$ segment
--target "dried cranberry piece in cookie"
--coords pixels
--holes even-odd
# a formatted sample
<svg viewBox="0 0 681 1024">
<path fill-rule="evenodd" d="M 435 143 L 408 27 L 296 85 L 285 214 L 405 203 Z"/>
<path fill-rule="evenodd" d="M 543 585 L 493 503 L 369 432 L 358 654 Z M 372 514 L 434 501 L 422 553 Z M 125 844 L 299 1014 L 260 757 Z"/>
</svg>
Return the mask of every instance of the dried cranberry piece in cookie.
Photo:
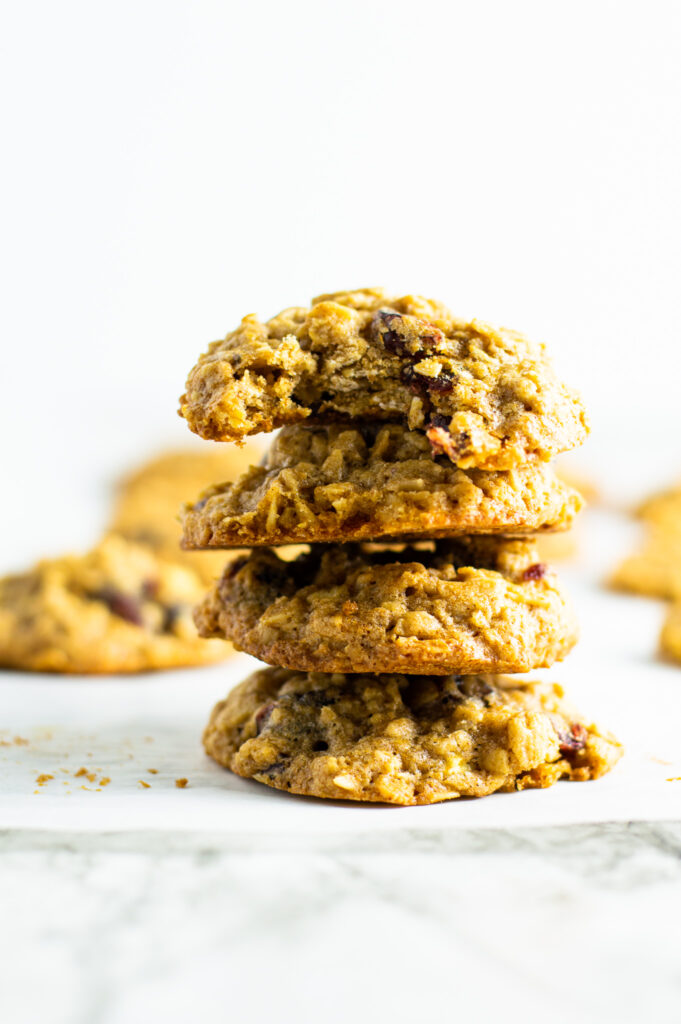
<svg viewBox="0 0 681 1024">
<path fill-rule="evenodd" d="M 585 748 L 588 736 L 586 728 L 580 723 L 574 723 L 570 725 L 569 730 L 558 730 L 559 746 L 560 752 L 569 759 L 569 757 L 577 753 Z"/>
<path fill-rule="evenodd" d="M 534 563 L 525 569 L 522 574 L 522 580 L 525 582 L 534 581 L 538 581 L 544 578 L 549 568 L 543 563 Z"/>
<path fill-rule="evenodd" d="M 450 418 L 436 413 L 432 417 L 425 433 L 430 443 L 433 456 L 446 455 L 454 462 L 461 457 L 470 441 L 470 434 L 466 431 L 460 431 L 456 438 L 452 435 L 449 429 Z"/>
</svg>

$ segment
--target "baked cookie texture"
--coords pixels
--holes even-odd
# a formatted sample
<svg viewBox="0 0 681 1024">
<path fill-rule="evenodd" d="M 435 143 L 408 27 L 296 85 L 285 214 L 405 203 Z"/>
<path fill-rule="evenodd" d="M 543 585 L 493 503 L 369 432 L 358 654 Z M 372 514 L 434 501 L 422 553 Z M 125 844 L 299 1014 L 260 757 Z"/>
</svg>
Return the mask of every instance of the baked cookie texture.
<svg viewBox="0 0 681 1024">
<path fill-rule="evenodd" d="M 240 327 L 209 347 L 189 375 L 180 408 L 191 429 L 205 439 L 232 440 L 305 420 L 323 423 L 342 421 L 393 421 L 425 433 L 433 449 L 464 469 L 507 470 L 530 460 L 545 460 L 584 441 L 588 430 L 584 409 L 578 396 L 557 379 L 542 345 L 530 342 L 520 334 L 476 321 L 468 323 L 456 318 L 443 304 L 418 296 L 391 297 L 378 288 L 318 296 L 309 308 L 291 307 L 264 324 L 254 316 L 245 317 Z"/>
<path fill-rule="evenodd" d="M 232 563 L 198 608 L 195 618 L 201 636 L 230 638 L 237 647 L 266 662 L 291 669 L 334 672 L 427 673 L 523 672 L 561 660 L 576 643 L 578 628 L 568 600 L 530 542 L 479 537 L 437 542 L 418 546 L 381 549 L 374 545 L 338 545 L 314 547 L 291 563 L 282 561 L 272 549 L 260 549 Z"/>
<path fill-rule="evenodd" d="M 200 578 L 186 567 L 159 558 L 147 548 L 111 534 L 89 553 L 42 561 L 33 570 L 0 578 L 0 665 L 7 668 L 63 673 L 123 673 L 208 663 L 221 660 L 231 653 L 231 646 L 219 640 L 206 641 L 198 637 L 192 618 L 192 608 L 205 588 Z"/>
<path fill-rule="evenodd" d="M 181 549 L 181 527 L 179 521 L 179 510 L 189 495 L 195 494 L 217 481 L 231 479 L 246 471 L 251 462 L 259 462 L 262 452 L 255 441 L 241 448 L 231 445 L 205 446 L 206 451 L 185 449 L 169 450 L 141 465 L 119 482 L 116 493 L 113 512 L 108 528 L 133 542 L 145 545 L 162 557 L 188 566 L 208 583 L 221 574 L 228 556 L 213 553 L 202 556 Z"/>
<path fill-rule="evenodd" d="M 255 673 L 239 685 L 214 709 L 204 735 L 204 748 L 214 760 L 238 774 L 276 788 L 307 796 L 405 805 L 427 804 L 460 797 L 477 797 L 500 791 L 547 787 L 562 779 L 581 781 L 600 777 L 613 767 L 623 752 L 617 740 L 580 717 L 563 699 L 563 689 L 557 684 L 528 683 L 521 686 L 501 677 L 465 676 L 440 677 L 391 675 L 380 676 L 303 674 L 272 667 Z"/>
<path fill-rule="evenodd" d="M 485 533 L 519 534 L 568 529 L 583 503 L 577 491 L 557 479 L 549 465 L 536 463 L 498 472 L 458 468 L 446 456 L 434 454 L 425 435 L 398 424 L 369 424 L 358 426 L 291 426 L 281 429 L 260 466 L 252 466 L 233 483 L 216 485 L 205 490 L 194 504 L 187 504 L 182 512 L 185 548 L 229 547 L 351 541 L 406 536 L 432 537 Z"/>
</svg>

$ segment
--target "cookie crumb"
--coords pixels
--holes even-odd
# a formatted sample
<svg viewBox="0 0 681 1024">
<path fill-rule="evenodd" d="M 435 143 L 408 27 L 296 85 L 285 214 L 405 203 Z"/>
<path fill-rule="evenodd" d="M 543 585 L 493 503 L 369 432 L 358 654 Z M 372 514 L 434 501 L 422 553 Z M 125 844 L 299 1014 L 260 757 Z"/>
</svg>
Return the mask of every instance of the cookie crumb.
<svg viewBox="0 0 681 1024">
<path fill-rule="evenodd" d="M 188 784 L 188 778 L 179 778 L 175 780 L 175 786 L 178 788 L 186 788 Z"/>
<path fill-rule="evenodd" d="M 36 783 L 41 786 L 54 778 L 54 776 L 50 774 L 39 774 L 36 779 Z"/>
<path fill-rule="evenodd" d="M 148 773 L 155 775 L 158 774 L 158 770 L 156 769 L 147 769 Z"/>
<path fill-rule="evenodd" d="M 88 771 L 85 767 L 81 767 L 78 771 L 74 773 L 75 778 L 84 777 L 88 775 Z"/>
<path fill-rule="evenodd" d="M 13 739 L 13 744 L 16 746 L 29 746 L 29 740 L 20 736 L 15 736 Z"/>
<path fill-rule="evenodd" d="M 103 787 L 104 786 L 108 785 L 111 781 L 110 777 L 102 776 L 99 781 L 99 785 Z"/>
<path fill-rule="evenodd" d="M 681 781 L 681 777 L 670 777 L 665 780 L 670 782 L 675 781 Z"/>
<path fill-rule="evenodd" d="M 138 780 L 139 784 L 144 788 L 151 788 L 149 783 L 143 780 Z"/>
</svg>

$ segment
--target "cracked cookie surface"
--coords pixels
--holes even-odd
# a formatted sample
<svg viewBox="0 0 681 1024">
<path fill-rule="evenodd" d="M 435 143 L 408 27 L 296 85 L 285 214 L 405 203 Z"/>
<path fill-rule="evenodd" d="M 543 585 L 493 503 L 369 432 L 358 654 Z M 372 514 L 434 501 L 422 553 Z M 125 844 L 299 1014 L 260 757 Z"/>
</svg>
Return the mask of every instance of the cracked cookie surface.
<svg viewBox="0 0 681 1024">
<path fill-rule="evenodd" d="M 201 579 L 188 568 L 160 559 L 147 548 L 132 543 L 111 534 L 89 553 L 42 561 L 29 571 L 0 578 L 0 663 L 3 667 L 48 672 L 75 673 L 119 673 L 202 664 L 221 660 L 230 654 L 231 646 L 221 641 L 205 641 L 198 636 L 192 620 L 192 607 L 205 590 Z"/>
<path fill-rule="evenodd" d="M 272 668 L 253 673 L 214 708 L 204 735 L 204 748 L 214 760 L 237 774 L 275 788 L 306 796 L 407 805 L 432 803 L 459 797 L 477 797 L 496 792 L 548 787 L 561 779 L 583 781 L 600 777 L 611 769 L 622 754 L 621 744 L 576 713 L 564 699 L 562 686 L 548 683 L 527 683 L 519 686 L 504 677 L 462 676 L 441 677 L 388 675 L 383 676 L 306 674 Z"/>
<path fill-rule="evenodd" d="M 397 424 L 376 424 L 351 427 L 338 425 L 313 427 L 296 425 L 283 428 L 270 447 L 262 465 L 250 467 L 237 481 L 208 488 L 193 505 L 188 503 L 183 513 L 184 545 L 190 548 L 252 546 L 360 540 L 405 536 L 431 537 L 479 533 L 528 533 L 568 529 L 582 505 L 579 493 L 558 479 L 547 464 L 534 464 L 497 472 L 458 469 L 446 456 L 433 456 L 426 435 Z"/>
<path fill-rule="evenodd" d="M 378 288 L 322 295 L 308 308 L 289 308 L 265 323 L 249 315 L 236 330 L 209 346 L 189 375 L 179 410 L 193 431 L 206 439 L 233 440 L 307 419 L 323 423 L 355 421 L 397 421 L 425 433 L 433 449 L 461 467 L 503 471 L 531 460 L 545 460 L 582 442 L 589 432 L 581 399 L 557 379 L 542 345 L 533 343 L 516 332 L 482 323 L 460 321 L 441 303 L 418 296 L 391 297 Z"/>
<path fill-rule="evenodd" d="M 226 637 L 241 649 L 266 662 L 298 670 L 346 672 L 394 672 L 447 674 L 453 672 L 521 672 L 549 665 L 565 656 L 577 640 L 577 625 L 569 603 L 546 566 L 539 562 L 535 546 L 527 542 L 481 537 L 378 550 L 376 545 L 343 545 L 315 546 L 292 562 L 284 562 L 273 549 L 259 549 L 231 563 L 197 609 L 195 619 L 201 635 Z"/>
</svg>

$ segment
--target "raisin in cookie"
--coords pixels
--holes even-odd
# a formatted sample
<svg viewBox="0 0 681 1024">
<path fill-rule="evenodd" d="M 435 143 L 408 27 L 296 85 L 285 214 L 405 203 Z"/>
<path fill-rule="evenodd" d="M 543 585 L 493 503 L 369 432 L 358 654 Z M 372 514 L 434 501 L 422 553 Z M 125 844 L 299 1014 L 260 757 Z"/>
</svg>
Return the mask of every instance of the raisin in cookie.
<svg viewBox="0 0 681 1024">
<path fill-rule="evenodd" d="M 312 427 L 296 425 L 282 428 L 260 466 L 250 468 L 237 481 L 208 488 L 193 505 L 188 503 L 183 512 L 184 546 L 188 548 L 253 546 L 348 541 L 406 536 L 432 537 L 484 533 L 518 534 L 568 529 L 581 507 L 581 496 L 557 478 L 549 466 L 535 463 L 507 471 L 492 472 L 458 469 L 446 456 L 433 456 L 426 435 L 397 424 L 371 424 L 354 427 L 336 425 Z"/>
<path fill-rule="evenodd" d="M 206 751 L 216 761 L 237 774 L 285 791 L 309 796 L 406 805 L 427 804 L 462 796 L 477 797 L 495 792 L 548 787 L 562 778 L 581 781 L 595 779 L 612 769 L 623 751 L 616 739 L 583 720 L 564 700 L 560 685 L 533 683 L 518 686 L 500 677 L 467 676 L 428 677 L 304 674 L 273 668 L 252 674 L 215 707 L 203 737 Z"/>
<path fill-rule="evenodd" d="M 208 641 L 198 638 L 190 610 L 203 592 L 202 580 L 188 568 L 161 559 L 146 548 L 113 535 L 106 538 L 88 554 L 43 561 L 30 571 L 0 579 L 0 666 L 37 671 L 71 673 L 118 673 L 216 662 L 230 654 L 231 647 L 222 641 Z"/>
<path fill-rule="evenodd" d="M 193 431 L 206 439 L 233 440 L 307 419 L 323 423 L 338 421 L 395 421 L 425 433 L 435 453 L 442 454 L 461 467 L 494 471 L 512 468 L 532 459 L 545 460 L 584 441 L 588 429 L 581 400 L 557 379 L 542 345 L 534 344 L 513 331 L 456 319 L 443 304 L 417 296 L 391 298 L 378 288 L 319 296 L 309 308 L 289 308 L 265 324 L 251 315 L 223 340 L 213 343 L 189 375 L 180 410 Z"/>
<path fill-rule="evenodd" d="M 536 549 L 529 542 L 480 538 L 436 542 L 393 550 L 370 545 L 315 546 L 292 562 L 283 562 L 273 549 L 260 549 L 230 564 L 197 610 L 195 619 L 201 635 L 226 637 L 243 650 L 268 663 L 298 670 L 345 672 L 395 672 L 447 674 L 453 672 L 521 672 L 550 665 L 567 654 L 577 640 L 576 619 L 553 574 L 538 560 Z"/>
</svg>

